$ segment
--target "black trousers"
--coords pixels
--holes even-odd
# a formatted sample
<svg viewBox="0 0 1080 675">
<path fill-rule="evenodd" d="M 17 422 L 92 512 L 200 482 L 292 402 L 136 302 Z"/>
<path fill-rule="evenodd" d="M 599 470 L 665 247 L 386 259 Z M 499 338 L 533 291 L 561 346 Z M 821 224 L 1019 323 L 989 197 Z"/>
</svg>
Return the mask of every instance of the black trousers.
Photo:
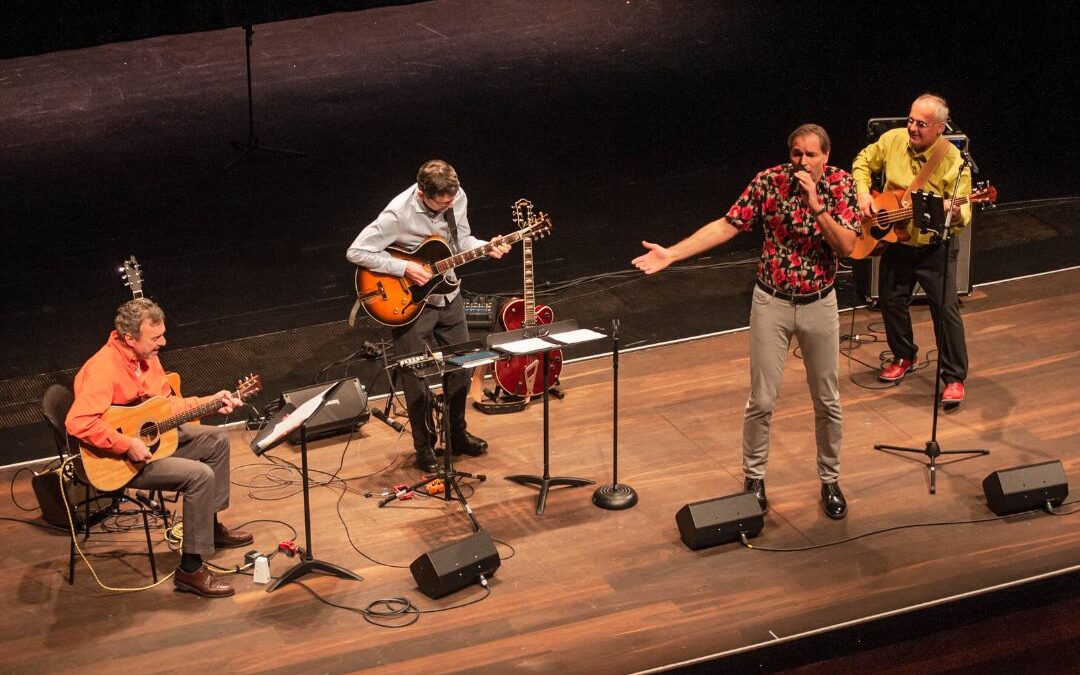
<svg viewBox="0 0 1080 675">
<path fill-rule="evenodd" d="M 963 381 L 967 378 L 968 360 L 964 330 L 956 284 L 956 272 L 960 241 L 954 236 L 944 245 L 940 244 L 923 247 L 916 247 L 899 244 L 890 245 L 882 254 L 879 284 L 879 302 L 885 326 L 887 341 L 895 359 L 915 359 L 919 348 L 914 341 L 909 306 L 916 281 L 926 294 L 934 323 L 938 354 L 941 365 L 942 380 L 946 383 Z M 947 270 L 948 280 L 943 292 L 942 276 Z"/>
<path fill-rule="evenodd" d="M 469 335 L 463 303 L 460 294 L 444 307 L 428 306 L 422 310 L 416 321 L 403 328 L 393 329 L 392 336 L 395 352 L 398 356 L 423 351 L 428 348 L 436 351 L 438 347 L 469 341 Z M 404 372 L 402 379 L 414 448 L 418 452 L 429 450 L 435 447 L 437 432 L 432 422 L 430 384 Z M 470 371 L 461 369 L 449 375 L 446 394 L 449 404 L 449 417 L 451 432 L 455 437 L 461 436 L 466 428 L 465 413 Z"/>
</svg>

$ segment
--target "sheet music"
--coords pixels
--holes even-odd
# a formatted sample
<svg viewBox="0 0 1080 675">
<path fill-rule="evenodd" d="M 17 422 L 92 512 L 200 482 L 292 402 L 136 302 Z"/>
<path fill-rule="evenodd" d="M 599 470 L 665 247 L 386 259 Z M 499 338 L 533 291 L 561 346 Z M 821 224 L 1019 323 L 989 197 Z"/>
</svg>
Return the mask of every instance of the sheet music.
<svg viewBox="0 0 1080 675">
<path fill-rule="evenodd" d="M 323 401 L 325 394 L 339 383 L 335 382 L 329 385 L 316 395 L 309 399 L 299 406 L 290 414 L 276 424 L 270 432 L 256 444 L 260 449 L 264 449 L 276 442 L 283 437 L 300 427 L 311 415 Z"/>
<path fill-rule="evenodd" d="M 547 337 L 562 344 L 575 344 L 605 337 L 605 334 L 586 328 L 583 328 L 559 333 L 551 334 Z"/>
<path fill-rule="evenodd" d="M 496 345 L 497 349 L 514 354 L 528 354 L 551 350 L 558 345 L 542 338 L 528 338 L 504 343 Z"/>
</svg>

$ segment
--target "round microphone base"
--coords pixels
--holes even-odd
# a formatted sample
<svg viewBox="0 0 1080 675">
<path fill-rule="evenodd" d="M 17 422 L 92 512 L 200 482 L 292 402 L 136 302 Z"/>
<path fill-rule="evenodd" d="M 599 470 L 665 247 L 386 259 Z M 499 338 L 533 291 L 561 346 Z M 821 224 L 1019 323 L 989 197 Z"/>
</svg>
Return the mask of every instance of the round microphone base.
<svg viewBox="0 0 1080 675">
<path fill-rule="evenodd" d="M 624 484 L 606 484 L 600 486 L 594 491 L 592 500 L 595 506 L 609 510 L 622 510 L 635 506 L 638 501 L 638 496 L 634 489 Z"/>
</svg>

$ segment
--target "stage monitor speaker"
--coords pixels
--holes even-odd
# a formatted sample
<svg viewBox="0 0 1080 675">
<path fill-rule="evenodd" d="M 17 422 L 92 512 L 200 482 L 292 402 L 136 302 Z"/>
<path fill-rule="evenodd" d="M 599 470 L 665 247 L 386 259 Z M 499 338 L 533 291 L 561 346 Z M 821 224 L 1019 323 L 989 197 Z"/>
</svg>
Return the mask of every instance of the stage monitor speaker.
<svg viewBox="0 0 1080 675">
<path fill-rule="evenodd" d="M 880 274 L 881 260 L 879 255 L 863 260 L 855 261 L 855 274 L 857 286 L 866 302 L 876 302 L 880 296 Z M 962 230 L 958 236 L 959 248 L 956 272 L 956 286 L 958 296 L 970 295 L 972 291 L 971 272 L 972 248 L 972 233 L 973 223 Z M 913 297 L 917 299 L 925 299 L 926 295 L 921 286 L 916 282 Z M 893 246 L 898 246 L 903 244 L 889 244 Z"/>
<path fill-rule="evenodd" d="M 306 428 L 307 440 L 313 440 L 350 432 L 357 426 L 364 424 L 368 421 L 370 414 L 367 403 L 367 396 L 358 378 L 352 378 L 343 381 L 314 417 L 308 420 Z M 328 387 L 329 383 L 316 385 L 283 392 L 280 401 L 281 406 L 288 404 L 298 407 Z M 298 430 L 287 436 L 287 440 L 294 445 L 300 443 L 300 434 Z"/>
<path fill-rule="evenodd" d="M 499 555 L 490 536 L 486 532 L 481 530 L 464 539 L 426 553 L 418 558 L 410 565 L 410 569 L 420 591 L 434 600 L 476 583 L 481 575 L 491 578 L 500 565 Z"/>
<path fill-rule="evenodd" d="M 89 501 L 91 511 L 97 511 L 112 500 L 107 497 L 99 496 L 96 490 L 91 485 L 88 489 L 74 486 L 71 482 L 65 480 L 63 496 L 58 478 L 59 469 L 52 469 L 33 476 L 31 482 L 43 519 L 47 523 L 67 530 L 71 524 L 77 529 L 83 526 L 81 507 Z M 65 505 L 72 507 L 73 523 L 69 522 Z"/>
<path fill-rule="evenodd" d="M 1048 502 L 1053 506 L 1059 506 L 1068 495 L 1068 483 L 1062 463 L 1058 460 L 1050 461 L 998 470 L 988 475 L 983 482 L 983 488 L 989 509 L 998 516 L 1022 512 L 1042 507 Z"/>
<path fill-rule="evenodd" d="M 732 495 L 686 504 L 676 513 L 676 520 L 682 541 L 688 548 L 695 550 L 739 540 L 741 534 L 746 534 L 748 538 L 755 538 L 764 526 L 764 515 L 755 494 L 751 491 Z"/>
</svg>

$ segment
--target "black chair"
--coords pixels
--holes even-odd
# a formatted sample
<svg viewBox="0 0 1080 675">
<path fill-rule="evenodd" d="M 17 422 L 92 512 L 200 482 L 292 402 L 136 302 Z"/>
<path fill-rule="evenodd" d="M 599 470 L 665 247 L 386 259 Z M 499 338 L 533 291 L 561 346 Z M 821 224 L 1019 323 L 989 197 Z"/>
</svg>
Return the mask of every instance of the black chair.
<svg viewBox="0 0 1080 675">
<path fill-rule="evenodd" d="M 42 399 L 42 411 L 46 422 L 53 434 L 61 464 L 65 469 L 65 479 L 75 488 L 82 488 L 82 498 L 67 505 L 75 530 L 81 531 L 84 541 L 90 537 L 92 527 L 108 517 L 118 515 L 141 515 L 147 546 L 147 553 L 154 582 L 158 580 L 154 550 L 150 530 L 150 518 L 160 518 L 167 529 L 170 522 L 163 495 L 159 490 L 148 497 L 137 494 L 133 499 L 126 489 L 104 492 L 95 489 L 86 476 L 76 440 L 66 432 L 65 420 L 74 400 L 72 392 L 63 385 L 53 384 L 46 391 Z M 69 584 L 73 584 L 76 553 L 76 533 L 72 532 L 69 556 Z"/>
</svg>

